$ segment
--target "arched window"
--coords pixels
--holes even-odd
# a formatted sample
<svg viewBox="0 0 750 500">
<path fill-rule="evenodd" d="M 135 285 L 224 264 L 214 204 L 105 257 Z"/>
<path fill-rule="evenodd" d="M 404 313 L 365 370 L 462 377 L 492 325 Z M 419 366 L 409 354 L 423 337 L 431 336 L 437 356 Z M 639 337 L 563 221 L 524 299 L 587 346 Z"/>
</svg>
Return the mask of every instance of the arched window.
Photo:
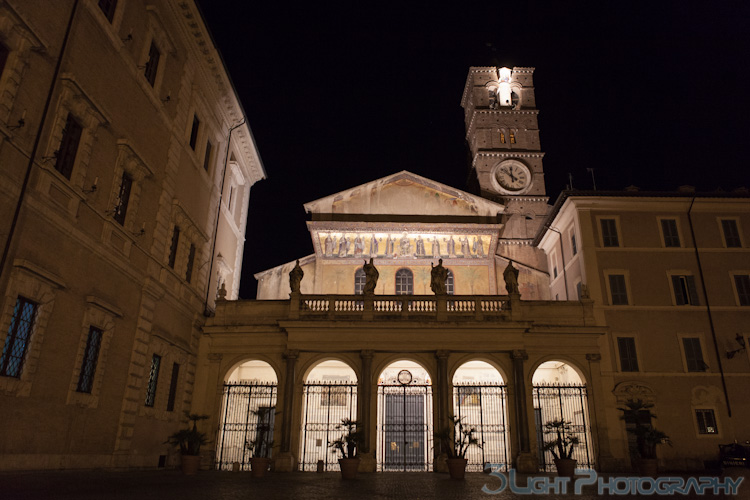
<svg viewBox="0 0 750 500">
<path fill-rule="evenodd" d="M 511 144 L 515 144 L 516 143 L 516 139 L 515 134 L 513 130 L 511 130 L 509 135 Z"/>
<path fill-rule="evenodd" d="M 413 273 L 408 269 L 402 268 L 397 271 L 395 277 L 395 295 L 413 295 Z"/>
<path fill-rule="evenodd" d="M 505 134 L 503 130 L 501 130 L 499 131 L 500 135 L 500 141 L 503 145 L 504 144 L 506 143 L 506 139 Z"/>
<path fill-rule="evenodd" d="M 451 270 L 447 270 L 446 287 L 446 293 L 449 295 L 454 295 L 454 276 Z"/>
<path fill-rule="evenodd" d="M 366 282 L 366 276 L 364 270 L 360 268 L 356 270 L 354 280 L 354 294 L 363 294 L 363 290 Z"/>
</svg>

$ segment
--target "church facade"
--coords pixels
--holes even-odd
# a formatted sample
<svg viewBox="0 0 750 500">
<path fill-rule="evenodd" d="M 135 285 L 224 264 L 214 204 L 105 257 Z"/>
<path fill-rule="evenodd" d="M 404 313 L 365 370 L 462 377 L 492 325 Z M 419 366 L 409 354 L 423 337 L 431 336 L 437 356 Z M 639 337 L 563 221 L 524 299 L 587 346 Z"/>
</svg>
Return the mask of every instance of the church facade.
<svg viewBox="0 0 750 500">
<path fill-rule="evenodd" d="M 673 446 L 660 447 L 660 466 L 671 469 L 697 469 L 717 457 L 718 445 L 750 434 L 744 392 L 750 372 L 745 325 L 750 320 L 747 233 L 750 204 L 746 191 L 709 197 L 690 193 L 564 193 L 552 207 L 546 195 L 533 82 L 533 68 L 471 67 L 462 96 L 467 140 L 473 157 L 469 193 L 403 171 L 306 204 L 314 253 L 258 274 L 258 300 L 220 302 L 201 339 L 195 401 L 197 410 L 212 416 L 207 427 L 216 432 L 205 460 L 222 469 L 247 464 L 259 408 L 273 409 L 274 461 L 276 471 L 336 468 L 336 455 L 328 445 L 340 435 L 341 418 L 357 419 L 363 431 L 362 470 L 442 470 L 444 457 L 432 434 L 448 426 L 453 415 L 478 431 L 483 447 L 469 452 L 469 465 L 478 471 L 493 463 L 526 471 L 555 470 L 545 444 L 550 438 L 546 424 L 563 418 L 580 442 L 575 451 L 580 466 L 606 471 L 631 469 L 636 444 L 617 408 L 639 399 L 653 404 L 658 418 L 648 423 L 672 436 Z M 444 290 L 434 293 L 433 274 L 436 266 L 445 273 Z M 379 275 L 372 294 L 372 267 Z"/>
</svg>

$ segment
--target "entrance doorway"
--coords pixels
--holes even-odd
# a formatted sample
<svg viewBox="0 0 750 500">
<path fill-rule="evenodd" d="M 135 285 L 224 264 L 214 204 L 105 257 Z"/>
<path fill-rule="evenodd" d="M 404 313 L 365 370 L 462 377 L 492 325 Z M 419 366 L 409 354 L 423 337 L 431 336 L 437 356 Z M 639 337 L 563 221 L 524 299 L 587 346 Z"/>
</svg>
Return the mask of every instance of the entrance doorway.
<svg viewBox="0 0 750 500">
<path fill-rule="evenodd" d="M 548 361 L 539 366 L 533 376 L 533 398 L 540 470 L 550 472 L 556 470 L 551 451 L 544 450 L 544 444 L 554 438 L 553 434 L 545 430 L 545 424 L 557 420 L 564 420 L 571 424 L 571 433 L 578 438 L 579 444 L 575 446 L 572 458 L 578 461 L 577 468 L 594 468 L 586 385 L 582 375 L 570 365 L 562 361 Z"/>
<path fill-rule="evenodd" d="M 404 360 L 394 362 L 384 369 L 379 378 L 378 387 L 378 430 L 377 435 L 378 445 L 378 471 L 432 471 L 433 455 L 432 437 L 433 433 L 433 411 L 431 379 L 427 371 L 419 364 L 411 361 Z"/>
<path fill-rule="evenodd" d="M 357 377 L 352 368 L 344 362 L 333 360 L 318 363 L 309 373 L 303 387 L 303 410 L 301 434 L 299 467 L 300 471 L 316 471 L 319 460 L 323 462 L 325 471 L 339 471 L 339 453 L 329 445 L 344 434 L 341 424 L 343 419 L 357 420 Z"/>
<path fill-rule="evenodd" d="M 240 365 L 230 373 L 224 384 L 221 422 L 218 435 L 216 454 L 216 467 L 220 470 L 231 470 L 234 462 L 240 463 L 240 470 L 250 470 L 251 451 L 247 444 L 255 441 L 259 427 L 267 436 L 264 447 L 259 453 L 271 455 L 271 450 L 266 448 L 273 439 L 276 401 L 277 397 L 277 377 L 272 367 L 263 361 L 249 361 Z"/>
<path fill-rule="evenodd" d="M 468 459 L 467 471 L 482 471 L 489 467 L 494 469 L 507 470 L 509 462 L 509 447 L 507 417 L 507 387 L 501 374 L 491 364 L 481 361 L 470 361 L 458 367 L 453 378 L 453 415 L 460 418 L 465 427 L 474 429 L 482 447 L 470 446 L 465 457 Z"/>
</svg>

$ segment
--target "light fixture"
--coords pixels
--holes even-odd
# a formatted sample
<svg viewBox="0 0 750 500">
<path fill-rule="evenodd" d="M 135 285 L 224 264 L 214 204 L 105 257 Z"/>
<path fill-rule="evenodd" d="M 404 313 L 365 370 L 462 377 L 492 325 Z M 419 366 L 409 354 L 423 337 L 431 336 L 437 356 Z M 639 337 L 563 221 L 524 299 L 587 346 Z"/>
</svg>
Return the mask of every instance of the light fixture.
<svg viewBox="0 0 750 500">
<path fill-rule="evenodd" d="M 740 347 L 736 349 L 726 352 L 727 359 L 731 359 L 738 353 L 746 349 L 746 345 L 745 338 L 741 334 L 737 333 L 735 337 L 736 342 Z"/>
<path fill-rule="evenodd" d="M 22 113 L 21 117 L 17 120 L 17 125 L 9 126 L 8 127 L 9 130 L 16 130 L 21 128 L 25 126 L 25 121 L 26 111 L 25 109 Z"/>
<path fill-rule="evenodd" d="M 87 194 L 89 194 L 97 191 L 98 177 L 98 175 L 89 189 L 82 189 L 83 192 Z"/>
</svg>

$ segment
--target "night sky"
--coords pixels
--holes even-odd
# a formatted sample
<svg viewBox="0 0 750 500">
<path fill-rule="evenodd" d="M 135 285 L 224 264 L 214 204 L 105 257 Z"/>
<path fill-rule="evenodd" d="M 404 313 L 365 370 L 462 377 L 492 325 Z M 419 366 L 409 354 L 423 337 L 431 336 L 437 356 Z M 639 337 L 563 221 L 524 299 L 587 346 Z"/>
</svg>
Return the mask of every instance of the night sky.
<svg viewBox="0 0 750 500">
<path fill-rule="evenodd" d="M 429 1 L 412 6 L 351 2 L 347 8 L 326 7 L 324 2 L 302 3 L 198 0 L 247 113 L 268 177 L 251 188 L 247 240 L 261 239 L 269 244 L 246 246 L 240 297 L 255 298 L 255 273 L 312 253 L 303 204 L 404 169 L 463 190 L 469 168 L 460 99 L 469 66 L 533 66 L 547 192 L 553 202 L 572 174 L 575 189 L 592 189 L 588 168 L 594 168 L 597 188 L 618 190 L 633 184 L 644 190 L 674 190 L 687 183 L 704 192 L 750 185 L 745 147 L 750 141 L 750 7 L 747 2 L 593 2 L 589 5 L 565 2 L 454 2 L 450 9 Z"/>
</svg>

